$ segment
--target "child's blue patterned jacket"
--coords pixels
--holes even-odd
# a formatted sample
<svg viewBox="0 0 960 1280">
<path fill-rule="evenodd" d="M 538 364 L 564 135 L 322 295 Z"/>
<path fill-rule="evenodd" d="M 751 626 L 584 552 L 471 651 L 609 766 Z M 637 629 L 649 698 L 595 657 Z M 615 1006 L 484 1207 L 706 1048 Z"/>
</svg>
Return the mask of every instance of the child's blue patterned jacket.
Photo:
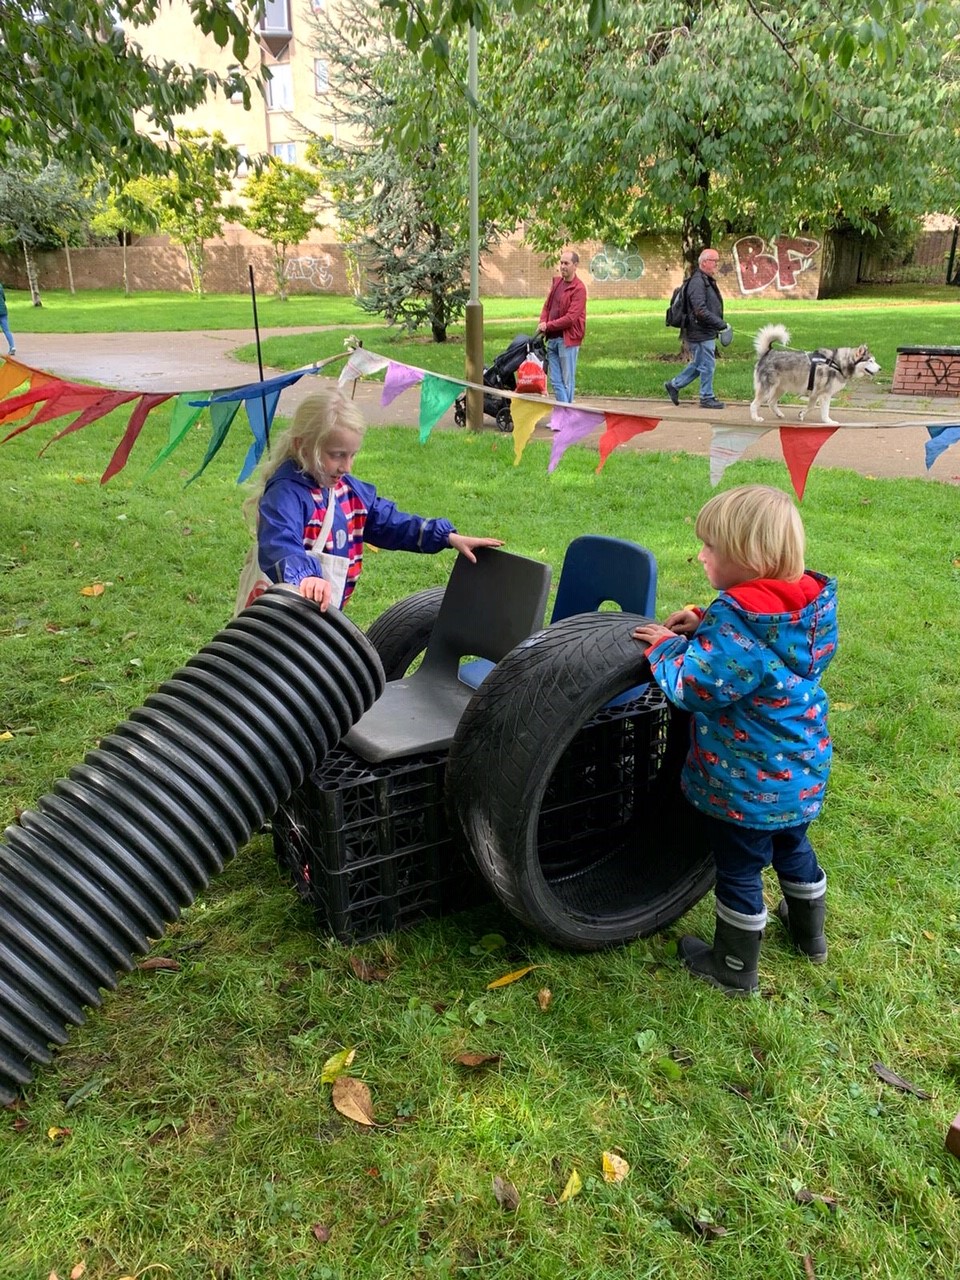
<svg viewBox="0 0 960 1280">
<path fill-rule="evenodd" d="M 762 579 L 723 591 L 704 612 L 698 630 L 689 638 L 679 636 L 659 642 L 647 651 L 655 680 L 672 703 L 691 712 L 691 742 L 682 777 L 682 791 L 696 808 L 713 817 L 758 829 L 783 829 L 812 821 L 822 806 L 833 751 L 827 727 L 827 698 L 818 680 L 837 649 L 836 580 L 808 571 L 797 585 Z"/>
</svg>

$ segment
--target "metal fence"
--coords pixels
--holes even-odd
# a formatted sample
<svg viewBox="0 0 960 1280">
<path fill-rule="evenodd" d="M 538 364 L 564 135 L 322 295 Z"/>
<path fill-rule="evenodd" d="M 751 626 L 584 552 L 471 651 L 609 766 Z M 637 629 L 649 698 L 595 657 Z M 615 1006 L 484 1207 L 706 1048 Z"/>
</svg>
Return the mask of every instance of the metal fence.
<svg viewBox="0 0 960 1280">
<path fill-rule="evenodd" d="M 915 283 L 920 284 L 960 284 L 960 256 L 958 242 L 960 227 L 950 229 L 920 232 L 911 255 L 904 261 L 888 261 L 879 250 L 866 245 L 861 251 L 856 283 L 879 284 Z"/>
</svg>

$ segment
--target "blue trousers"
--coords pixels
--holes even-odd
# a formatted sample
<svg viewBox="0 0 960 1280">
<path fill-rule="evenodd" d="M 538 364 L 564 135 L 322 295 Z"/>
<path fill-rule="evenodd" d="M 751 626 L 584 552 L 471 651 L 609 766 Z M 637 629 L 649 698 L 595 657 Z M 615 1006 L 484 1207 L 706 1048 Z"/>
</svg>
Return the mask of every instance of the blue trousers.
<svg viewBox="0 0 960 1280">
<path fill-rule="evenodd" d="M 716 341 L 711 339 L 703 342 L 690 344 L 691 361 L 681 372 L 672 379 L 673 385 L 679 390 L 699 377 L 700 381 L 699 394 L 701 399 L 711 400 L 714 395 L 713 382 L 716 359 L 715 351 Z"/>
<path fill-rule="evenodd" d="M 562 336 L 549 338 L 547 342 L 548 369 L 553 398 L 560 403 L 572 403 L 574 398 L 575 377 L 579 346 L 565 346 Z"/>
<path fill-rule="evenodd" d="M 765 913 L 762 889 L 762 874 L 765 867 L 772 865 L 781 882 L 812 886 L 825 879 L 807 835 L 808 824 L 773 831 L 749 828 L 705 816 L 706 829 L 717 868 L 716 895 L 717 903 L 742 916 L 759 916 Z"/>
<path fill-rule="evenodd" d="M 0 328 L 6 338 L 10 351 L 15 350 L 15 341 L 10 329 L 7 314 L 0 317 Z"/>
</svg>

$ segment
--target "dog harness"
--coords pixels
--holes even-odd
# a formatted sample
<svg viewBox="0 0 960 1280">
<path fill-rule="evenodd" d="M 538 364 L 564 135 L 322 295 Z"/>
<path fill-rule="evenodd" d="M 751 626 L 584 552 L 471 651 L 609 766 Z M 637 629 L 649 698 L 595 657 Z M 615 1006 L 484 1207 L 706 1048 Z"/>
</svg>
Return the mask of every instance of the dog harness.
<svg viewBox="0 0 960 1280">
<path fill-rule="evenodd" d="M 821 365 L 826 365 L 838 372 L 842 372 L 836 358 L 836 349 L 832 354 L 821 351 L 807 353 L 810 364 L 807 386 L 808 394 L 813 392 L 817 368 Z"/>
</svg>

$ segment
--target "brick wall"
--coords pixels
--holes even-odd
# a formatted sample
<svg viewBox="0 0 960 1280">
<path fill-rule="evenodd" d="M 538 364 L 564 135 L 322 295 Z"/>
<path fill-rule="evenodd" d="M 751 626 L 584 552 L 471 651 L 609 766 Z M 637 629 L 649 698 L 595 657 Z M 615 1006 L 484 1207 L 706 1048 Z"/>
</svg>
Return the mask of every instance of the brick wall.
<svg viewBox="0 0 960 1280">
<path fill-rule="evenodd" d="M 898 347 L 894 376 L 891 391 L 900 394 L 931 396 L 960 396 L 960 347 Z"/>
<path fill-rule="evenodd" d="M 821 279 L 821 242 L 784 236 L 773 242 L 753 235 L 723 240 L 716 246 L 721 253 L 720 284 L 725 297 L 817 298 Z M 666 300 L 684 277 L 678 236 L 650 235 L 625 248 L 599 242 L 584 242 L 574 245 L 580 256 L 580 274 L 591 297 L 610 299 L 643 298 Z M 543 299 L 549 289 L 561 248 L 545 255 L 530 248 L 519 233 L 501 241 L 481 262 L 481 296 Z M 209 242 L 205 251 L 205 289 L 211 293 L 245 293 L 248 288 L 248 265 L 254 266 L 258 293 L 274 293 L 271 246 L 239 227 L 229 226 L 223 239 Z M 128 280 L 132 291 L 189 291 L 189 279 L 182 248 L 162 236 L 141 237 L 127 249 Z M 343 246 L 320 233 L 318 238 L 289 251 L 288 293 L 350 293 Z M 77 289 L 122 289 L 122 251 L 119 244 L 70 250 L 73 273 Z M 59 250 L 36 254 L 41 290 L 69 288 L 66 254 Z M 22 254 L 0 254 L 0 280 L 9 290 L 28 288 Z"/>
</svg>

